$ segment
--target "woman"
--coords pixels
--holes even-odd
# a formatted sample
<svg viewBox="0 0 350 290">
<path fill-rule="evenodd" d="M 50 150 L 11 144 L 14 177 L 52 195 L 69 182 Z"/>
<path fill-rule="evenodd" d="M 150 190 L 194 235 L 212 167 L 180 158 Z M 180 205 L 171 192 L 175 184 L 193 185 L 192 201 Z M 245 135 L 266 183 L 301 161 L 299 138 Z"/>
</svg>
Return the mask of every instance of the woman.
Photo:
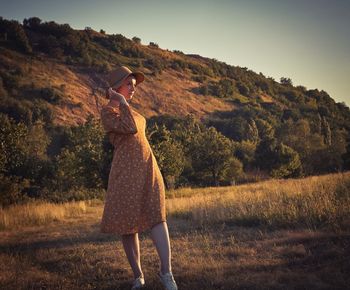
<svg viewBox="0 0 350 290">
<path fill-rule="evenodd" d="M 113 159 L 110 170 L 104 208 L 101 223 L 101 233 L 116 233 L 122 235 L 122 243 L 127 257 L 134 274 L 134 279 L 132 289 L 140 289 L 145 283 L 140 261 L 140 250 L 138 233 L 151 229 L 151 236 L 161 261 L 161 268 L 158 275 L 166 289 L 178 289 L 171 270 L 171 250 L 165 210 L 165 189 L 163 179 L 155 158 L 145 134 L 146 124 L 146 119 L 133 108 L 129 104 L 133 97 L 137 85 L 144 81 L 144 75 L 140 72 L 133 72 L 126 67 L 122 66 L 111 72 L 108 77 L 109 88 L 106 95 L 109 100 L 108 104 L 102 107 L 101 112 L 102 123 L 110 141 L 114 147 Z"/>
</svg>

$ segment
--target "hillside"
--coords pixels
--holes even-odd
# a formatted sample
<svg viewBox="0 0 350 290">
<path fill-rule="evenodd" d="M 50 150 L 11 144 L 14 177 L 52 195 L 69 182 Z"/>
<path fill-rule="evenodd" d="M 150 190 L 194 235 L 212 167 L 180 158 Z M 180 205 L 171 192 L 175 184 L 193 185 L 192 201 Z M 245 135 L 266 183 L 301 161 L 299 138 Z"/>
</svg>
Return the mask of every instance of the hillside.
<svg viewBox="0 0 350 290">
<path fill-rule="evenodd" d="M 103 74 L 97 74 L 92 70 L 66 64 L 45 56 L 37 57 L 29 60 L 28 56 L 7 49 L 1 48 L 0 63 L 2 69 L 8 72 L 19 70 L 23 75 L 20 79 L 19 87 L 24 88 L 32 86 L 39 88 L 53 87 L 62 93 L 62 98 L 58 104 L 47 104 L 54 114 L 53 123 L 63 125 L 73 125 L 82 124 L 86 119 L 89 114 L 98 115 L 95 99 L 92 93 L 92 88 L 99 84 L 95 82 L 96 74 L 99 80 L 103 80 Z M 134 106 L 140 110 L 146 117 L 150 117 L 154 115 L 165 114 L 184 116 L 191 112 L 199 118 L 216 110 L 229 110 L 234 108 L 235 106 L 212 96 L 205 96 L 199 97 L 191 91 L 198 86 L 198 83 L 190 79 L 188 74 L 175 71 L 171 69 L 163 71 L 161 76 L 152 76 L 149 69 L 142 69 L 147 76 L 147 81 L 140 86 L 133 100 Z M 96 96 L 100 104 L 107 103 L 102 90 L 96 92 Z"/>
<path fill-rule="evenodd" d="M 124 65 L 143 71 L 147 77 L 147 81 L 141 85 L 134 100 L 134 105 L 148 117 L 155 115 L 166 114 L 183 116 L 191 112 L 198 117 L 205 117 L 216 111 L 234 111 L 243 108 L 263 110 L 274 115 L 286 113 L 290 110 L 295 110 L 303 114 L 313 112 L 337 119 L 340 126 L 349 126 L 349 109 L 344 103 L 336 103 L 325 91 L 309 90 L 303 87 L 293 87 L 291 79 L 285 78 L 280 83 L 245 68 L 231 66 L 219 61 L 195 55 L 186 55 L 179 51 L 171 51 L 159 48 L 155 42 L 144 46 L 136 36 L 132 41 L 119 34 L 108 35 L 94 31 L 89 28 L 81 31 L 72 29 L 68 24 L 58 24 L 54 22 L 42 22 L 38 17 L 23 20 L 23 25 L 15 22 L 2 19 L 0 25 L 0 70 L 2 81 L 1 91 L 10 97 L 19 100 L 24 99 L 31 102 L 42 97 L 37 91 L 44 88 L 54 88 L 61 101 L 55 102 L 46 99 L 46 104 L 53 113 L 53 122 L 59 124 L 75 124 L 83 122 L 90 113 L 94 115 L 98 114 L 92 94 L 92 87 L 97 87 L 107 71 L 118 65 Z M 101 90 L 96 92 L 100 103 L 106 102 Z M 14 110 L 1 108 L 1 111 L 9 112 Z"/>
</svg>

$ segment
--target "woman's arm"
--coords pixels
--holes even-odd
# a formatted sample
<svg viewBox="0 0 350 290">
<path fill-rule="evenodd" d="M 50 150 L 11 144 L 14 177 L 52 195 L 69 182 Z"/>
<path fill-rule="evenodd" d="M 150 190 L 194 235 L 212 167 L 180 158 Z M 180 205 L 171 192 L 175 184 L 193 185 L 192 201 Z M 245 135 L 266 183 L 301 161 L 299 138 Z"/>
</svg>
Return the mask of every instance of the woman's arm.
<svg viewBox="0 0 350 290">
<path fill-rule="evenodd" d="M 137 134 L 137 128 L 136 123 L 132 115 L 129 105 L 124 103 L 120 103 L 119 110 L 114 110 L 110 107 L 106 107 L 102 109 L 101 114 L 101 118 L 103 126 L 106 132 L 110 132 L 122 134 Z"/>
</svg>

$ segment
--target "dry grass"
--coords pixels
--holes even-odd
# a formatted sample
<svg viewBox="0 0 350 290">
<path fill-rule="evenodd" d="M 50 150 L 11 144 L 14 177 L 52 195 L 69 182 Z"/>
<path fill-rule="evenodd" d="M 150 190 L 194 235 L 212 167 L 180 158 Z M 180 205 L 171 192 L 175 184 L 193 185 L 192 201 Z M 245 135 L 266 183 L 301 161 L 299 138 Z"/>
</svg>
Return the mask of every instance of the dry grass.
<svg viewBox="0 0 350 290">
<path fill-rule="evenodd" d="M 347 225 L 350 215 L 350 172 L 314 176 L 301 179 L 274 179 L 261 182 L 236 186 L 197 188 L 183 188 L 167 192 L 167 209 L 168 215 L 187 219 L 197 226 L 205 227 L 222 223 L 249 226 L 290 227 L 303 227 L 314 229 L 324 226 L 335 230 Z M 16 229 L 22 226 L 47 224 L 52 221 L 59 221 L 67 218 L 79 216 L 85 213 L 88 205 L 103 203 L 95 200 L 60 204 L 38 202 L 22 205 L 13 206 L 6 209 L 0 209 L 0 229 Z"/>
<path fill-rule="evenodd" d="M 277 179 L 251 184 L 227 187 L 198 189 L 183 189 L 178 192 L 169 193 L 173 196 L 182 196 L 168 201 L 168 211 L 175 216 L 188 218 L 197 224 L 203 226 L 220 223 L 231 223 L 250 226 L 259 225 L 286 227 L 305 227 L 313 229 L 324 226 L 336 229 L 348 225 L 350 214 L 350 172 L 298 179 L 279 180 Z"/>
<path fill-rule="evenodd" d="M 62 221 L 68 218 L 76 217 L 80 216 L 86 212 L 87 206 L 87 202 L 83 201 L 77 202 L 72 202 L 60 204 L 56 204 L 45 202 L 35 202 L 22 205 L 17 205 L 11 206 L 5 209 L 0 209 L 0 230 L 11 229 L 15 230 L 21 227 L 26 226 L 33 226 L 44 225 L 49 223 L 53 221 Z"/>
<path fill-rule="evenodd" d="M 328 175 L 297 180 L 273 180 L 234 187 L 195 189 L 183 189 L 170 193 L 174 198 L 167 199 L 168 223 L 171 239 L 173 272 L 180 289 L 349 289 L 350 282 L 349 273 L 350 234 L 348 226 L 334 227 L 333 218 L 322 219 L 323 228 L 315 225 L 314 218 L 311 226 L 300 217 L 324 215 L 336 216 L 334 211 L 339 211 L 338 216 L 343 215 L 343 223 L 348 217 L 349 173 Z M 120 237 L 112 234 L 101 234 L 99 228 L 103 205 L 102 201 L 90 201 L 73 205 L 62 205 L 63 211 L 50 204 L 33 205 L 22 222 L 13 223 L 19 228 L 3 229 L 0 236 L 0 289 L 130 289 L 132 273 L 124 253 Z M 140 234 L 142 256 L 141 261 L 148 289 L 163 289 L 156 275 L 159 265 L 158 257 L 148 231 Z M 23 207 L 16 207 L 7 212 L 8 216 L 22 215 Z M 301 200 L 303 204 L 297 211 L 290 205 Z M 40 218 L 40 209 L 49 213 Z M 258 217 L 258 223 L 251 221 L 252 216 Z M 242 218 L 249 222 L 242 223 Z M 319 208 L 312 210 L 313 205 Z"/>
</svg>

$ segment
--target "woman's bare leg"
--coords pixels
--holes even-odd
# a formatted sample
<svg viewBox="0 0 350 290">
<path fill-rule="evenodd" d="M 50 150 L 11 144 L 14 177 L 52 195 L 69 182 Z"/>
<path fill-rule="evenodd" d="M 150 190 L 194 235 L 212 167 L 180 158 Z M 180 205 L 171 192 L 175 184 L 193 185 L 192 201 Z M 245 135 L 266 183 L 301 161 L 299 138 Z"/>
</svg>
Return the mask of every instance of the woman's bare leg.
<svg viewBox="0 0 350 290">
<path fill-rule="evenodd" d="M 143 275 L 141 267 L 140 256 L 140 245 L 138 236 L 138 232 L 134 234 L 122 235 L 122 241 L 124 249 L 130 265 L 133 271 L 135 279 Z"/>
<path fill-rule="evenodd" d="M 161 222 L 153 227 L 151 230 L 151 235 L 152 239 L 157 251 L 160 258 L 161 264 L 161 272 L 164 274 L 168 272 L 171 272 L 171 255 L 170 242 L 168 229 L 167 224 L 166 222 Z"/>
</svg>

